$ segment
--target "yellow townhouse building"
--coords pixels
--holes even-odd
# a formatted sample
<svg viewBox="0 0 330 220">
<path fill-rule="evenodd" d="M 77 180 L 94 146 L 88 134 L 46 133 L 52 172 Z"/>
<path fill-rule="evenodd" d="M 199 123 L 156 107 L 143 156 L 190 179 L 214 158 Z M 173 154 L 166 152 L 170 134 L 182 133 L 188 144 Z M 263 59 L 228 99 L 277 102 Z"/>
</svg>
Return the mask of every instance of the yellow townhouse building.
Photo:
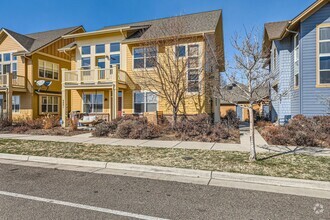
<svg viewBox="0 0 330 220">
<path fill-rule="evenodd" d="M 71 68 L 71 63 L 70 56 L 57 50 L 74 41 L 71 39 L 62 39 L 63 35 L 86 32 L 82 26 L 73 27 L 60 29 L 28 34 L 20 34 L 5 28 L 0 29 L 0 118 L 6 117 L 10 119 L 17 120 L 21 118 L 35 118 L 49 114 L 60 115 L 61 107 L 61 97 L 62 81 L 61 68 Z"/>
<path fill-rule="evenodd" d="M 222 14 L 221 10 L 212 11 L 166 18 L 120 25 L 109 26 L 99 30 L 90 32 L 74 33 L 66 35 L 62 38 L 73 42 L 59 49 L 60 52 L 70 57 L 71 65 L 67 67 L 62 65 L 62 117 L 64 126 L 68 126 L 68 117 L 70 112 L 78 112 L 91 115 L 96 115 L 106 120 L 111 120 L 120 116 L 130 114 L 144 114 L 150 112 L 161 112 L 165 115 L 173 114 L 171 108 L 165 99 L 159 96 L 157 92 L 151 91 L 143 86 L 139 72 L 142 68 L 151 71 L 157 71 L 153 60 L 158 59 L 166 49 L 159 46 L 151 53 L 146 52 L 151 48 L 146 48 L 146 42 L 156 40 L 151 36 L 157 36 L 157 40 L 169 41 L 167 48 L 171 46 L 171 34 L 169 30 L 162 32 L 160 27 L 165 24 L 173 24 L 174 20 L 182 25 L 180 36 L 182 40 L 179 46 L 175 48 L 178 57 L 190 60 L 198 60 L 198 63 L 209 63 L 215 53 L 220 50 L 221 59 L 217 56 L 218 68 L 206 68 L 198 72 L 199 65 L 187 67 L 187 94 L 185 98 L 185 114 L 192 115 L 200 113 L 206 113 L 213 115 L 215 119 L 219 118 L 219 101 L 214 98 L 211 93 L 203 93 L 204 104 L 200 107 L 196 106 L 191 97 L 199 90 L 206 90 L 206 85 L 201 85 L 199 89 L 191 82 L 200 80 L 201 75 L 206 75 L 214 80 L 218 79 L 219 72 L 224 70 L 224 66 Z M 206 50 L 207 46 L 212 50 Z M 197 71 L 200 75 L 196 76 Z"/>
</svg>

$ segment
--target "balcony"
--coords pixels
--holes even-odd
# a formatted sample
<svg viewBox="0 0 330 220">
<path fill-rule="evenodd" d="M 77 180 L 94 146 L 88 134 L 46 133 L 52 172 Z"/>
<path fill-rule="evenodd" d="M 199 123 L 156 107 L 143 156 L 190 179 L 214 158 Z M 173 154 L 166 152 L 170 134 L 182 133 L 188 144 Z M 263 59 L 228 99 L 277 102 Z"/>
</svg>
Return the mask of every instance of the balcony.
<svg viewBox="0 0 330 220">
<path fill-rule="evenodd" d="M 116 67 L 112 68 L 106 69 L 95 68 L 97 69 L 92 69 L 70 70 L 62 69 L 63 82 L 62 82 L 64 87 L 81 86 L 79 87 L 99 86 L 99 87 L 112 85 L 116 83 L 125 84 L 127 84 L 130 79 L 125 71 L 120 70 Z"/>
<path fill-rule="evenodd" d="M 0 88 L 10 88 L 10 87 L 14 88 L 25 89 L 25 78 L 24 76 L 8 74 L 1 74 L 0 77 Z M 8 77 L 12 77 L 11 79 Z M 10 86 L 10 82 L 11 80 L 11 84 Z"/>
</svg>

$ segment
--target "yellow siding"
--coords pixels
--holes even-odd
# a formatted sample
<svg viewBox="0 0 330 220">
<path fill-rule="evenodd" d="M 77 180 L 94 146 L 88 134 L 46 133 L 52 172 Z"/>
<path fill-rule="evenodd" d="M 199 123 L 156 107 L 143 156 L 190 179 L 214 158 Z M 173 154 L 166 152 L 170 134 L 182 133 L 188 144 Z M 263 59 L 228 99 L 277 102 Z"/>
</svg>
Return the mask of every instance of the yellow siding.
<svg viewBox="0 0 330 220">
<path fill-rule="evenodd" d="M 0 52 L 13 51 L 21 51 L 25 49 L 23 48 L 14 40 L 9 36 L 5 35 L 3 35 L 1 39 L 0 37 Z"/>
</svg>

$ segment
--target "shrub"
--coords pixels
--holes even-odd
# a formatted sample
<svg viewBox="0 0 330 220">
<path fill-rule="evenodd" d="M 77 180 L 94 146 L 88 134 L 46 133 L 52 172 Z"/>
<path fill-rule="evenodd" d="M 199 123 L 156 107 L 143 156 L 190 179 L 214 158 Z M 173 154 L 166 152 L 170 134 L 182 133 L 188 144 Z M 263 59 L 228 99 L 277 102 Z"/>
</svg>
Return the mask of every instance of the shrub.
<svg viewBox="0 0 330 220">
<path fill-rule="evenodd" d="M 233 110 L 231 109 L 227 111 L 225 117 L 222 118 L 222 123 L 228 126 L 229 126 L 233 127 L 238 128 L 240 122 L 237 116 L 237 113 Z"/>
<path fill-rule="evenodd" d="M 101 137 L 108 136 L 109 132 L 110 132 L 109 123 L 103 122 L 99 124 L 98 123 L 95 127 L 95 129 L 92 133 L 93 136 L 97 137 Z"/>
<path fill-rule="evenodd" d="M 70 119 L 69 125 L 69 129 L 70 131 L 74 131 L 78 130 L 78 126 L 79 120 L 76 118 L 72 119 Z"/>
<path fill-rule="evenodd" d="M 57 127 L 61 124 L 58 122 L 60 121 L 60 117 L 58 116 L 51 115 L 47 115 L 43 120 L 43 129 L 51 129 L 55 127 Z"/>
<path fill-rule="evenodd" d="M 0 118 L 0 130 L 5 130 L 9 127 L 12 126 L 12 122 L 10 121 L 6 118 L 2 118 L 1 120 Z"/>
<path fill-rule="evenodd" d="M 27 126 L 19 126 L 14 128 L 13 128 L 12 132 L 15 133 L 20 134 L 24 133 L 29 130 L 29 127 Z"/>
</svg>

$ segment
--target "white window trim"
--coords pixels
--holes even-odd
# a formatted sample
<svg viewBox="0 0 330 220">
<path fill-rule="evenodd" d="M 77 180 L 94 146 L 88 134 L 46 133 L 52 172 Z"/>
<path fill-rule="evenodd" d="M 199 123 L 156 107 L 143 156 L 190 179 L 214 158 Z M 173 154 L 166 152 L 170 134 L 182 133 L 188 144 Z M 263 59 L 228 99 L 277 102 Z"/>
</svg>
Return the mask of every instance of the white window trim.
<svg viewBox="0 0 330 220">
<path fill-rule="evenodd" d="M 38 62 L 38 78 L 43 79 L 52 80 L 59 81 L 60 79 L 60 65 L 56 63 L 50 62 L 45 60 L 39 59 Z M 51 63 L 52 65 L 52 78 L 50 78 L 46 77 L 46 72 L 44 72 L 44 77 L 40 76 L 39 69 L 40 71 L 40 62 L 44 62 L 44 71 L 46 71 L 46 65 L 47 63 Z M 58 67 L 58 77 L 56 80 L 54 77 L 54 65 Z"/>
<path fill-rule="evenodd" d="M 19 104 L 18 102 L 19 108 L 19 110 L 18 111 L 14 111 L 12 107 L 12 113 L 15 114 L 20 114 L 21 108 L 21 99 L 20 95 L 13 95 L 12 98 L 14 97 L 18 97 L 19 99 Z M 12 104 L 13 106 L 13 103 Z"/>
<path fill-rule="evenodd" d="M 294 64 L 293 62 L 294 68 L 294 87 L 295 89 L 299 88 L 300 64 L 300 51 L 299 34 L 297 33 L 294 37 Z M 298 75 L 298 83 L 296 80 L 296 75 Z M 297 67 L 296 68 L 296 63 L 298 63 Z"/>
<path fill-rule="evenodd" d="M 44 115 L 51 114 L 55 115 L 59 114 L 60 110 L 60 105 L 61 99 L 60 101 L 60 96 L 54 95 L 40 95 L 39 98 L 39 115 Z M 47 98 L 47 110 L 48 108 L 48 97 L 53 97 L 53 99 L 56 98 L 58 99 L 58 111 L 56 112 L 42 112 L 42 98 L 45 97 Z M 54 103 L 52 105 L 54 110 Z"/>
<path fill-rule="evenodd" d="M 320 80 L 320 71 L 321 73 L 320 66 L 320 57 L 329 57 L 330 55 L 330 53 L 320 55 L 320 43 L 323 42 L 330 42 L 330 40 L 320 40 L 320 29 L 323 28 L 330 28 L 330 24 L 328 23 L 325 24 L 323 24 L 317 25 L 316 30 L 316 64 L 317 62 L 316 69 L 316 87 L 324 87 L 328 88 L 330 87 L 330 83 L 321 83 Z"/>
<path fill-rule="evenodd" d="M 134 61 L 135 59 L 134 54 L 134 50 L 137 49 L 143 48 L 154 47 L 154 46 L 143 46 L 141 47 L 132 47 L 132 69 L 137 71 L 146 70 L 152 70 L 156 67 L 151 67 L 147 68 L 145 67 L 146 65 L 146 58 L 145 53 L 143 58 L 144 60 L 144 67 L 142 68 L 134 68 Z M 156 53 L 157 51 L 156 57 L 157 62 L 158 60 L 158 54 L 159 50 L 158 46 L 155 46 L 156 48 Z"/>
<path fill-rule="evenodd" d="M 138 114 L 142 115 L 142 114 L 146 113 L 146 111 L 139 113 L 135 112 L 135 93 L 144 93 L 144 110 L 146 110 L 146 103 L 147 105 L 146 98 L 146 93 L 151 92 L 155 94 L 157 98 L 156 107 L 156 111 L 158 111 L 159 107 L 159 98 L 157 94 L 158 93 L 154 91 L 142 90 L 137 90 L 133 91 L 132 105 L 133 107 L 133 114 Z"/>
<path fill-rule="evenodd" d="M 187 91 L 187 93 L 189 95 L 194 95 L 199 94 L 201 89 L 202 89 L 200 85 L 201 79 L 201 75 L 202 75 L 201 71 L 202 67 L 202 51 L 202 47 L 200 43 L 189 43 L 191 44 L 187 44 L 186 49 L 186 56 L 187 58 L 191 57 L 193 58 L 195 57 L 199 58 L 198 64 L 199 64 L 197 68 L 192 68 L 190 69 L 189 66 L 188 66 L 187 67 L 187 90 L 189 89 L 189 81 L 193 81 L 191 80 L 189 80 L 189 70 L 193 70 L 198 70 L 199 78 L 198 77 L 199 91 L 197 92 L 193 92 Z M 188 47 L 192 45 L 198 45 L 198 55 L 193 56 L 189 56 L 189 52 Z M 188 65 L 188 62 L 187 63 L 187 64 Z"/>
<path fill-rule="evenodd" d="M 106 54 L 106 44 L 104 43 L 98 43 L 94 45 L 95 51 L 95 57 L 100 56 L 105 56 Z M 96 48 L 96 47 L 100 45 L 103 45 L 104 47 L 104 52 L 102 53 L 97 53 Z M 92 45 L 91 48 L 92 50 Z"/>
<path fill-rule="evenodd" d="M 109 65 L 111 68 L 111 65 L 117 65 L 119 64 L 111 64 L 111 55 L 119 55 L 119 63 L 120 69 L 121 67 L 122 58 L 121 53 L 121 43 L 119 42 L 110 42 L 109 45 Z M 111 52 L 111 44 L 114 43 L 119 43 L 119 51 Z"/>
<path fill-rule="evenodd" d="M 11 51 L 4 51 L 0 53 L 1 57 L 2 55 L 2 60 L 0 62 L 0 74 L 4 73 L 3 72 L 3 65 L 7 65 L 10 64 L 11 72 L 12 74 L 13 70 L 13 64 L 16 63 L 16 75 L 18 75 L 18 59 L 14 60 L 13 59 L 13 53 L 17 52 L 18 51 L 13 51 L 13 50 Z M 4 54 L 10 54 L 10 61 L 4 61 Z"/>
<path fill-rule="evenodd" d="M 105 110 L 105 105 L 104 98 L 105 100 L 104 91 L 93 92 L 91 91 L 86 91 L 88 92 L 83 92 L 82 97 L 82 107 L 81 109 L 83 113 L 84 109 L 84 98 L 83 96 L 87 94 L 88 95 L 101 95 L 103 96 L 102 101 L 102 112 L 90 112 L 91 114 L 104 113 L 105 113 L 104 108 Z"/>
</svg>

